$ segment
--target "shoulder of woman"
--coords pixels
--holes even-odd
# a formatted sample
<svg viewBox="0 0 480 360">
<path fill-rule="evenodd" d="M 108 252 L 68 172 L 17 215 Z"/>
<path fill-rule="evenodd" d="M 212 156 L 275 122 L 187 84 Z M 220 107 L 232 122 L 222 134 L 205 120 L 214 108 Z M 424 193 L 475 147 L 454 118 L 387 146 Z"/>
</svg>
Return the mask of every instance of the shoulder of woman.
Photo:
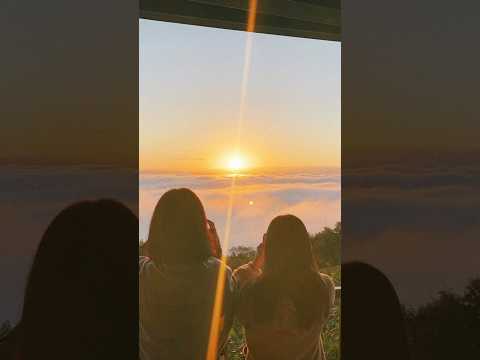
<svg viewBox="0 0 480 360">
<path fill-rule="evenodd" d="M 214 269 L 216 271 L 222 267 L 223 265 L 225 268 L 226 274 L 230 276 L 232 275 L 232 271 L 231 269 L 224 261 L 217 258 L 213 256 L 210 256 L 204 263 L 206 267 L 210 269 Z"/>
<path fill-rule="evenodd" d="M 139 256 L 139 271 L 141 272 L 144 267 L 150 260 L 151 259 L 146 256 Z"/>
<path fill-rule="evenodd" d="M 253 299 L 253 295 L 255 288 L 255 281 L 251 281 L 253 282 L 248 282 L 239 287 L 237 283 L 236 300 L 236 314 L 241 323 L 245 326 L 249 324 L 251 320 L 251 316 L 252 306 L 254 302 Z"/>
<path fill-rule="evenodd" d="M 239 287 L 242 288 L 247 284 L 252 282 L 256 279 L 261 275 L 261 271 L 256 268 L 255 267 L 252 262 L 243 265 L 239 267 L 233 272 L 233 276 Z"/>
<path fill-rule="evenodd" d="M 139 259 L 139 276 L 143 278 L 150 276 L 152 273 L 156 273 L 158 272 L 158 268 L 157 266 L 151 258 L 147 256 L 140 256 Z"/>
<path fill-rule="evenodd" d="M 325 295 L 329 297 L 329 302 L 333 304 L 335 300 L 335 285 L 334 281 L 332 277 L 326 274 L 318 272 L 319 276 L 319 277 L 323 286 Z"/>
<path fill-rule="evenodd" d="M 334 287 L 334 282 L 332 277 L 324 273 L 318 272 L 319 275 L 323 282 L 329 286 L 330 286 Z"/>
<path fill-rule="evenodd" d="M 219 259 L 212 256 L 210 257 L 203 263 L 206 270 L 210 275 L 208 276 L 214 276 L 216 279 L 218 274 L 222 267 L 224 267 L 225 275 L 225 280 L 228 285 L 227 289 L 232 293 L 235 289 L 235 283 L 232 272 L 231 268 L 223 261 Z"/>
</svg>

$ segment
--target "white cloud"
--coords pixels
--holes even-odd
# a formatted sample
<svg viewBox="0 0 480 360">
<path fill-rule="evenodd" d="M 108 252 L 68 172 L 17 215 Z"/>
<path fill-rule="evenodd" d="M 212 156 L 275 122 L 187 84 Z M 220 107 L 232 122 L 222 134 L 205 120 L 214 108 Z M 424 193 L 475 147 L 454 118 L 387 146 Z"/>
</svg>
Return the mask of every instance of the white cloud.
<svg viewBox="0 0 480 360">
<path fill-rule="evenodd" d="M 340 174 L 334 172 L 318 169 L 313 171 L 305 172 L 294 171 L 272 174 L 259 174 L 237 178 L 234 190 L 234 205 L 232 219 L 231 237 L 228 247 L 242 244 L 255 246 L 261 238 L 271 220 L 279 214 L 291 213 L 300 217 L 305 223 L 309 231 L 313 233 L 320 231 L 326 226 L 331 226 L 340 220 Z M 163 193 L 172 188 L 187 187 L 196 192 L 204 204 L 208 217 L 216 223 L 220 236 L 224 236 L 224 232 L 231 181 L 230 177 L 211 175 L 187 175 L 150 174 L 140 176 L 140 237 L 144 240 L 147 236 L 149 223 L 154 206 Z"/>
</svg>

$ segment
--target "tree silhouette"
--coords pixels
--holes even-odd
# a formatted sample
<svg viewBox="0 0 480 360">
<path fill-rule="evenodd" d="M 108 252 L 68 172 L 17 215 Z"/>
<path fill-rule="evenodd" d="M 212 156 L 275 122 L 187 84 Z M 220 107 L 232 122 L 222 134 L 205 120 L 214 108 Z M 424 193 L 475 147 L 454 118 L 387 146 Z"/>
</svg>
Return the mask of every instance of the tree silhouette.
<svg viewBox="0 0 480 360">
<path fill-rule="evenodd" d="M 341 223 L 337 222 L 334 228 L 325 227 L 322 231 L 312 236 L 311 237 L 312 245 L 312 249 L 316 257 L 317 263 L 320 268 L 324 268 L 338 265 L 340 264 L 341 234 Z"/>
<path fill-rule="evenodd" d="M 415 309 L 406 309 L 405 314 L 411 350 L 413 359 L 425 360 L 434 359 L 438 360 L 447 359 L 480 359 L 480 277 L 470 281 L 462 295 L 447 291 L 442 291 L 428 303 Z"/>
</svg>

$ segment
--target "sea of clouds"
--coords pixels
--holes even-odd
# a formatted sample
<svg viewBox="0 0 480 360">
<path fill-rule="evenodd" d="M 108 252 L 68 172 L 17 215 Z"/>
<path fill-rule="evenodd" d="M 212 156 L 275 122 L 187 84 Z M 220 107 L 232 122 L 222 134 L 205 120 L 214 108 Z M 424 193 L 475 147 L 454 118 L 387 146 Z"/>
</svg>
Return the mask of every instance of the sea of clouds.
<svg viewBox="0 0 480 360">
<path fill-rule="evenodd" d="M 314 233 L 321 231 L 325 226 L 333 226 L 340 218 L 341 193 L 340 188 L 340 171 L 329 169 L 299 169 L 270 172 L 260 172 L 250 175 L 237 176 L 234 180 L 232 176 L 208 174 L 204 175 L 180 174 L 140 174 L 140 238 L 145 240 L 148 236 L 148 229 L 152 213 L 156 203 L 163 193 L 170 189 L 184 187 L 192 189 L 200 198 L 205 207 L 208 218 L 214 221 L 222 241 L 226 240 L 225 227 L 230 195 L 233 191 L 233 201 L 231 231 L 228 243 L 223 245 L 229 248 L 240 245 L 255 246 L 259 243 L 270 221 L 276 216 L 282 214 L 292 214 L 301 218 L 306 225 L 309 232 Z M 234 184 L 232 189 L 232 180 Z"/>
<path fill-rule="evenodd" d="M 361 260 L 380 268 L 394 284 L 402 302 L 410 305 L 418 305 L 431 300 L 440 290 L 451 290 L 461 293 L 469 280 L 480 275 L 479 257 L 480 251 L 480 191 L 480 168 L 476 159 L 472 160 L 459 158 L 452 161 L 437 161 L 433 159 L 413 158 L 408 167 L 401 164 L 389 163 L 362 168 L 344 170 L 342 195 L 343 201 L 342 214 L 346 220 L 342 236 L 342 261 Z"/>
</svg>

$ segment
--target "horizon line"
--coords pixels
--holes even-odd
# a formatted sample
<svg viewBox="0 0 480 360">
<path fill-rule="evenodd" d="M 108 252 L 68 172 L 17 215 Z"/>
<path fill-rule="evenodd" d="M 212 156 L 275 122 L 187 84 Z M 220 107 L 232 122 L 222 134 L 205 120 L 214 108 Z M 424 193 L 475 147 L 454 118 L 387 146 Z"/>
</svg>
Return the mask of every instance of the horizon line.
<svg viewBox="0 0 480 360">
<path fill-rule="evenodd" d="M 139 174 L 170 174 L 174 173 L 183 174 L 197 174 L 202 175 L 219 174 L 229 176 L 238 175 L 236 176 L 254 175 L 260 172 L 271 171 L 294 171 L 317 170 L 341 171 L 341 166 L 324 165 L 316 165 L 314 166 L 265 166 L 257 167 L 234 173 L 223 168 L 197 169 L 192 170 L 182 169 L 163 168 L 147 169 L 139 169 Z"/>
</svg>

